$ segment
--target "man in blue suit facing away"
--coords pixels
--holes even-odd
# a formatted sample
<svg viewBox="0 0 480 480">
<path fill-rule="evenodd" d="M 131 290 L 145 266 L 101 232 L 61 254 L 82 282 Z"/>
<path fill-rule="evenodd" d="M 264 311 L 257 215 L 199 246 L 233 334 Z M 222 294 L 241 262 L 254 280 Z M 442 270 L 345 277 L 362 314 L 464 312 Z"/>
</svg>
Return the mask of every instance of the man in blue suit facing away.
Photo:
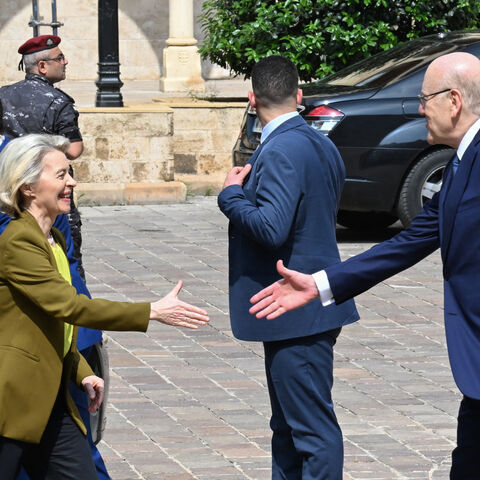
<svg viewBox="0 0 480 480">
<path fill-rule="evenodd" d="M 231 327 L 237 339 L 264 342 L 266 375 L 272 410 L 270 426 L 272 430 L 272 479 L 342 480 L 343 446 L 341 431 L 334 412 L 331 391 L 333 380 L 333 348 L 342 326 L 358 320 L 358 315 L 353 300 L 338 306 L 323 307 L 319 300 L 288 314 L 277 322 L 257 319 L 249 313 L 249 298 L 257 291 L 279 278 L 275 266 L 278 258 L 284 258 L 290 267 L 313 272 L 339 262 L 339 255 L 335 236 L 336 214 L 345 174 L 342 159 L 332 142 L 309 126 L 297 113 L 297 103 L 301 103 L 302 93 L 298 88 L 298 75 L 295 65 L 284 57 L 272 56 L 260 60 L 252 70 L 253 92 L 249 92 L 249 100 L 263 126 L 261 144 L 244 168 L 236 167 L 228 174 L 218 200 L 219 207 L 229 219 L 229 274 Z"/>
<path fill-rule="evenodd" d="M 419 97 L 420 101 L 419 113 L 426 117 L 429 144 L 448 145 L 458 150 L 445 169 L 442 188 L 423 209 L 408 228 L 389 240 L 343 263 L 331 266 L 313 275 L 306 275 L 287 269 L 279 262 L 278 268 L 284 279 L 255 295 L 251 301 L 257 304 L 249 310 L 259 317 L 273 319 L 285 312 L 321 298 L 323 304 L 339 304 L 370 288 L 379 282 L 413 265 L 440 247 L 443 264 L 444 290 L 444 317 L 449 358 L 454 378 L 463 395 L 458 417 L 457 446 L 453 451 L 450 478 L 454 480 L 474 480 L 480 477 L 480 207 L 480 60 L 469 53 L 458 52 L 438 57 L 427 69 Z"/>
</svg>

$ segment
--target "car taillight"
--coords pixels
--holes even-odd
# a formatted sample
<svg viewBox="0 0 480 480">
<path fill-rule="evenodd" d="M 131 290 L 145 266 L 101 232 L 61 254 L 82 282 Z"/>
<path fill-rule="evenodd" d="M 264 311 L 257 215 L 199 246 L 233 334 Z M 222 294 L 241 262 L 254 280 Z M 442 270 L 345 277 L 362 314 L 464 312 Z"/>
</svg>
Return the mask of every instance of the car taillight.
<svg viewBox="0 0 480 480">
<path fill-rule="evenodd" d="M 304 117 L 308 124 L 314 128 L 321 133 L 328 135 L 340 122 L 343 118 L 344 114 L 338 110 L 326 105 L 322 105 L 315 108 L 307 114 Z"/>
</svg>

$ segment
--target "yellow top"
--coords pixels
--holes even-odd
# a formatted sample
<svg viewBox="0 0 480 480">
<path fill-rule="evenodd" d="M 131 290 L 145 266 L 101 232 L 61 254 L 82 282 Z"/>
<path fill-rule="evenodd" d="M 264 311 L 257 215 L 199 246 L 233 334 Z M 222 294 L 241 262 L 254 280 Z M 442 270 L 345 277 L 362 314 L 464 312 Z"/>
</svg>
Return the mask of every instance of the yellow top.
<svg viewBox="0 0 480 480">
<path fill-rule="evenodd" d="M 56 262 L 58 270 L 62 277 L 71 285 L 72 283 L 68 259 L 67 258 L 62 248 L 57 244 L 55 246 L 51 246 Z M 66 323 L 64 325 L 64 357 L 65 357 L 71 346 L 73 335 L 74 325 Z"/>
</svg>

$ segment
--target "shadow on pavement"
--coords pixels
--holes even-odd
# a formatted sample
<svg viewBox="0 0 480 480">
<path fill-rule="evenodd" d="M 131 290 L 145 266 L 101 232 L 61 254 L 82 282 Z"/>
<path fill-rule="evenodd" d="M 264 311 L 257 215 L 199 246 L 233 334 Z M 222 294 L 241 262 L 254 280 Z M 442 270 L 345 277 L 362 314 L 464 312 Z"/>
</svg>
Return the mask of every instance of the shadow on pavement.
<svg viewBox="0 0 480 480">
<path fill-rule="evenodd" d="M 403 229 L 399 221 L 392 226 L 385 228 L 358 230 L 360 229 L 351 229 L 343 227 L 337 225 L 336 231 L 337 243 L 346 243 L 350 242 L 359 243 L 379 243 L 394 236 Z"/>
</svg>

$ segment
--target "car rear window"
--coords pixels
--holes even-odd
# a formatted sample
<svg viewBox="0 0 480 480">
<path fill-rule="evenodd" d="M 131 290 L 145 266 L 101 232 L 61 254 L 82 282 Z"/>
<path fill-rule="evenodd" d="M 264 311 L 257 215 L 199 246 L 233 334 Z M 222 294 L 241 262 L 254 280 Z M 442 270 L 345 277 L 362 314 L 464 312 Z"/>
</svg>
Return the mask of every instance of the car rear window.
<svg viewBox="0 0 480 480">
<path fill-rule="evenodd" d="M 450 43 L 437 41 L 433 43 L 422 40 L 418 40 L 405 43 L 386 51 L 363 60 L 343 69 L 339 72 L 326 77 L 319 81 L 317 85 L 325 84 L 339 86 L 378 88 L 384 87 L 395 81 L 400 80 L 414 71 L 428 64 L 436 57 L 443 54 L 459 50 L 457 45 Z"/>
</svg>

